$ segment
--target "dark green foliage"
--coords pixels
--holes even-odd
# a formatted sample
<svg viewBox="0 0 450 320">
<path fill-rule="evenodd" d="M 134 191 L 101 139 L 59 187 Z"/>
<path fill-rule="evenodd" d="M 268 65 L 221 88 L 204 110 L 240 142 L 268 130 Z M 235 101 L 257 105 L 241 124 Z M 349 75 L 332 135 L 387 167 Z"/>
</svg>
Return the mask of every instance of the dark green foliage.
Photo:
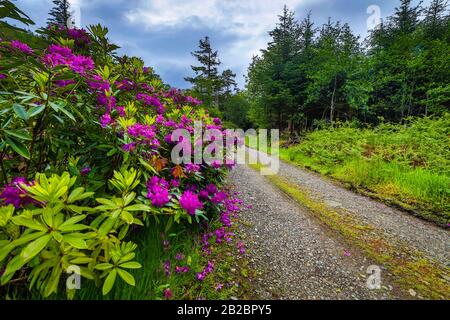
<svg viewBox="0 0 450 320">
<path fill-rule="evenodd" d="M 382 124 L 373 129 L 360 129 L 351 124 L 337 123 L 334 128 L 320 129 L 307 134 L 300 144 L 281 150 L 281 158 L 333 177 L 345 182 L 355 188 L 414 211 L 425 218 L 439 223 L 444 226 L 450 222 L 450 170 L 450 151 L 449 147 L 450 121 L 450 113 L 438 118 L 431 118 L 407 119 L 406 124 Z"/>
<path fill-rule="evenodd" d="M 433 0 L 429 7 L 413 6 L 410 0 L 401 0 L 394 13 L 369 35 L 366 48 L 346 23 L 328 21 L 317 31 L 309 15 L 301 22 L 297 23 L 292 13 L 285 8 L 275 29 L 269 33 L 272 38 L 267 48 L 254 58 L 249 68 L 247 87 L 251 101 L 248 117 L 258 127 L 276 127 L 292 133 L 312 127 L 317 121 L 333 123 L 337 120 L 356 120 L 370 124 L 378 124 L 381 119 L 398 123 L 409 116 L 440 115 L 449 110 L 450 56 L 450 20 L 448 12 L 448 0 Z"/>
</svg>

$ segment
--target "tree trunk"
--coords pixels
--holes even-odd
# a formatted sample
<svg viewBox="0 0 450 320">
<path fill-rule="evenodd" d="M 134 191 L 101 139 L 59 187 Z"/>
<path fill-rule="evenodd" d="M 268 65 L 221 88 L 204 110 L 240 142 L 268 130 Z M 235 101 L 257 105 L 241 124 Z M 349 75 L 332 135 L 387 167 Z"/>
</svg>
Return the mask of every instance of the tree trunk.
<svg viewBox="0 0 450 320">
<path fill-rule="evenodd" d="M 337 77 L 335 77 L 334 84 L 333 93 L 332 93 L 330 109 L 330 121 L 332 125 L 334 120 L 335 106 L 335 98 L 337 87 Z"/>
</svg>

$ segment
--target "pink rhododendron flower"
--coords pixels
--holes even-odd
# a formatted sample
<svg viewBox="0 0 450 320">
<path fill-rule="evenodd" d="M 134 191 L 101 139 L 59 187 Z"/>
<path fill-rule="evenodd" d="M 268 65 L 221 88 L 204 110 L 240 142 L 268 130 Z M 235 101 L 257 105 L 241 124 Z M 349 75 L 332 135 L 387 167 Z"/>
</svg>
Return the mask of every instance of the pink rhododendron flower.
<svg viewBox="0 0 450 320">
<path fill-rule="evenodd" d="M 183 193 L 180 198 L 179 202 L 182 208 L 186 210 L 187 213 L 191 215 L 195 215 L 195 210 L 203 208 L 203 204 L 199 201 L 198 195 L 197 195 L 192 192 L 188 190 Z"/>
<path fill-rule="evenodd" d="M 147 183 L 147 193 L 148 191 L 147 197 L 151 200 L 153 205 L 157 207 L 162 207 L 167 204 L 170 200 L 170 195 L 168 189 L 169 185 L 165 179 L 154 176 Z"/>
<path fill-rule="evenodd" d="M 113 122 L 110 114 L 107 113 L 103 115 L 100 119 L 101 126 L 104 128 L 111 124 Z"/>
<path fill-rule="evenodd" d="M 14 40 L 10 42 L 12 48 L 16 50 L 21 51 L 22 53 L 30 55 L 34 53 L 34 51 L 26 44 L 18 40 Z"/>
<path fill-rule="evenodd" d="M 22 187 L 22 185 L 30 186 L 33 185 L 33 182 L 29 182 L 23 177 L 15 177 L 9 184 L 5 185 L 1 191 L 0 195 L 0 199 L 7 205 L 11 204 L 15 206 L 16 208 L 20 208 L 29 204 L 34 203 L 34 201 L 32 198 L 28 197 L 28 193 Z"/>
</svg>

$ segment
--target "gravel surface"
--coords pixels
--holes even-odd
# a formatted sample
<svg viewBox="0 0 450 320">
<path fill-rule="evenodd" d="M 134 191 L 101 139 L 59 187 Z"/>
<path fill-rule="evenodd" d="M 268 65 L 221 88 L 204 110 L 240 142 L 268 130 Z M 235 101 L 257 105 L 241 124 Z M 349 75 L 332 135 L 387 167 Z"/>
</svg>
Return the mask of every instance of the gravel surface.
<svg viewBox="0 0 450 320">
<path fill-rule="evenodd" d="M 367 277 L 366 270 L 373 263 L 358 252 L 346 247 L 342 242 L 331 235 L 327 228 L 321 225 L 311 216 L 307 210 L 301 207 L 268 182 L 256 171 L 244 165 L 239 165 L 230 175 L 230 183 L 235 185 L 245 203 L 252 206 L 241 213 L 241 235 L 248 249 L 250 264 L 257 272 L 254 282 L 257 297 L 261 299 L 393 299 L 398 298 L 396 289 L 389 285 L 388 279 L 382 278 L 383 288 L 378 290 L 369 290 L 366 285 Z"/>
<path fill-rule="evenodd" d="M 406 213 L 395 209 L 369 198 L 355 193 L 342 187 L 331 181 L 313 172 L 297 167 L 285 162 L 280 161 L 280 168 L 278 175 L 310 191 L 312 197 L 325 202 L 328 206 L 340 208 L 357 216 L 359 220 L 383 230 L 392 239 L 406 243 L 411 247 L 415 248 L 423 253 L 429 258 L 436 260 L 445 265 L 450 266 L 450 231 L 442 228 Z M 247 149 L 253 158 L 257 156 L 257 150 Z M 264 158 L 268 156 L 264 153 L 260 152 L 260 157 Z"/>
</svg>

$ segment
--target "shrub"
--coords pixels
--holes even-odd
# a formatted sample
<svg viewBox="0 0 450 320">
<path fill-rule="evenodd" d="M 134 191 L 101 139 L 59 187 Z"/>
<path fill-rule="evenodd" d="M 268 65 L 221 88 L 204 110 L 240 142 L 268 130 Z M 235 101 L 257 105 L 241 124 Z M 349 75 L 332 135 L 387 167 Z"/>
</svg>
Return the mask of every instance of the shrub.
<svg viewBox="0 0 450 320">
<path fill-rule="evenodd" d="M 232 165 L 223 163 L 175 164 L 170 162 L 172 146 L 181 141 L 172 141 L 171 133 L 175 129 L 183 129 L 192 134 L 195 120 L 202 120 L 201 132 L 207 129 L 223 130 L 219 119 L 213 119 L 199 106 L 201 102 L 164 84 L 151 68 L 145 67 L 142 59 L 116 56 L 116 47 L 107 40 L 108 29 L 98 26 L 91 26 L 88 31 L 55 27 L 39 31 L 45 36 L 39 39 L 45 49 L 33 48 L 19 41 L 3 39 L 0 45 L 1 94 L 0 103 L 0 158 L 1 178 L 4 184 L 0 197 L 0 264 L 2 285 L 26 279 L 30 289 L 37 288 L 45 298 L 62 290 L 68 267 L 78 267 L 83 277 L 101 285 L 103 294 L 108 294 L 119 279 L 134 287 L 135 279 L 127 270 L 141 267 L 140 263 L 134 261 L 136 245 L 128 240 L 130 232 L 164 216 L 169 218 L 168 224 L 177 223 L 187 225 L 209 221 L 220 213 L 222 218 L 237 209 L 228 203 L 230 196 L 220 190 L 226 172 Z M 200 144 L 192 137 L 189 145 Z M 72 298 L 75 292 L 68 290 L 68 296 Z M 200 141 L 201 148 L 208 143 Z"/>
</svg>

